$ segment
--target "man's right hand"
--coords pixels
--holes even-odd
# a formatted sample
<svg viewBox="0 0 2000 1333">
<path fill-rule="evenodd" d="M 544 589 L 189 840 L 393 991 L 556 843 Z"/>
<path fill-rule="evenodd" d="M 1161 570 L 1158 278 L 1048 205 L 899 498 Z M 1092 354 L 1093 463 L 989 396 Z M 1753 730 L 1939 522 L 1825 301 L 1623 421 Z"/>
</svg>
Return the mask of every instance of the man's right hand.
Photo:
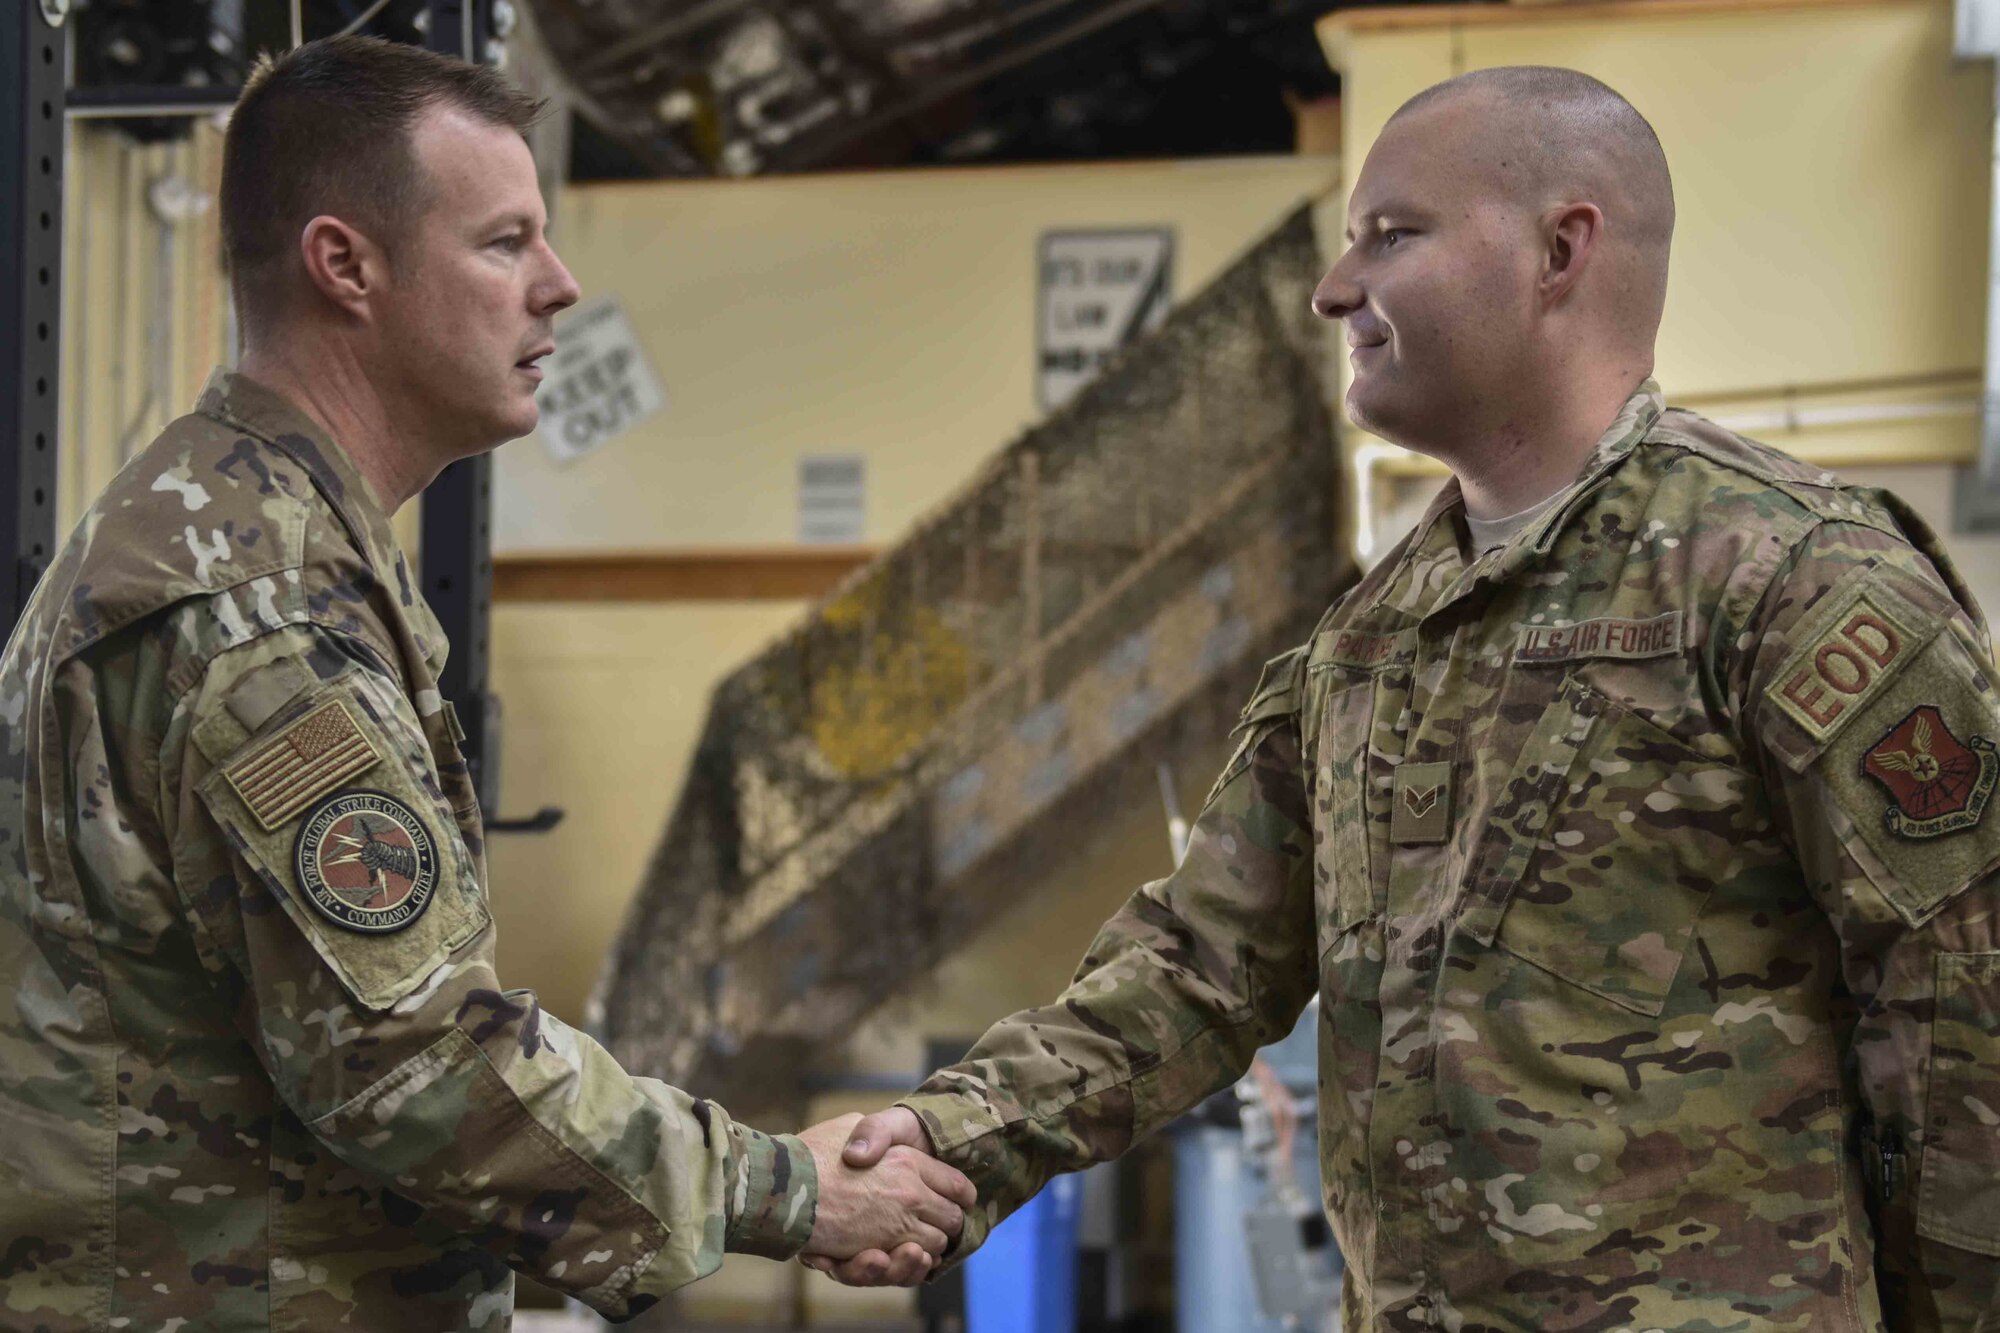
<svg viewBox="0 0 2000 1333">
<path fill-rule="evenodd" d="M 808 1264 L 853 1285 L 911 1285 L 921 1280 L 961 1230 L 964 1210 L 976 1204 L 976 1190 L 960 1172 L 929 1155 L 927 1139 L 913 1114 L 903 1111 L 915 1128 L 914 1140 L 900 1125 L 897 1133 L 876 1133 L 866 1127 L 888 1113 L 864 1119 L 852 1114 L 814 1126 L 799 1136 L 813 1154 L 819 1178 L 819 1197 L 812 1236 L 801 1256 Z M 858 1134 L 866 1142 L 865 1150 L 853 1142 Z"/>
</svg>

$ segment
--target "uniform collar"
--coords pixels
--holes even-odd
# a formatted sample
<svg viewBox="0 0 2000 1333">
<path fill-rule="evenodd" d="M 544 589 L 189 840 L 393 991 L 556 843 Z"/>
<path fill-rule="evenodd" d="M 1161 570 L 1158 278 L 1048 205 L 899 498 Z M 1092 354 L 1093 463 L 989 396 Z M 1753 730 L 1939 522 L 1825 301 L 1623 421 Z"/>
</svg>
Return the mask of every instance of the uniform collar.
<svg viewBox="0 0 2000 1333">
<path fill-rule="evenodd" d="M 1457 536 L 1464 504 L 1460 483 L 1455 475 L 1446 482 L 1414 529 L 1394 575 L 1382 585 L 1398 609 L 1417 619 L 1441 611 L 1485 585 L 1502 583 L 1545 556 L 1578 504 L 1597 489 L 1614 468 L 1646 437 L 1664 410 L 1664 396 L 1657 382 L 1649 377 L 1634 391 L 1587 456 L 1576 477 L 1539 518 L 1519 531 L 1503 546 L 1467 563 Z"/>
<path fill-rule="evenodd" d="M 333 509 L 368 562 L 384 578 L 392 577 L 401 553 L 387 514 L 373 489 L 342 448 L 310 418 L 281 394 L 238 372 L 218 368 L 212 372 L 195 406 L 198 413 L 263 441 L 287 455 L 305 471 Z"/>
</svg>

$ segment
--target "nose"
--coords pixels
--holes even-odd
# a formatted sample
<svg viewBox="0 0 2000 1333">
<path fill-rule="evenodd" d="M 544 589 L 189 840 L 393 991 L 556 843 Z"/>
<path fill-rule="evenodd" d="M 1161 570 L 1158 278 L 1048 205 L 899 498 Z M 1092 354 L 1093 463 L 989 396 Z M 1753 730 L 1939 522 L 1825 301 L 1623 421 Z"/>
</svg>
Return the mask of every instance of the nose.
<svg viewBox="0 0 2000 1333">
<path fill-rule="evenodd" d="M 1345 319 L 1364 304 L 1365 298 L 1359 287 L 1352 279 L 1347 264 L 1351 249 L 1329 268 L 1316 287 L 1311 302 L 1314 313 L 1324 320 L 1335 321 Z"/>
<path fill-rule="evenodd" d="M 574 305 L 581 298 L 580 286 L 551 246 L 545 244 L 547 270 L 544 279 L 534 290 L 536 309 L 532 312 L 539 317 L 546 317 Z"/>
</svg>

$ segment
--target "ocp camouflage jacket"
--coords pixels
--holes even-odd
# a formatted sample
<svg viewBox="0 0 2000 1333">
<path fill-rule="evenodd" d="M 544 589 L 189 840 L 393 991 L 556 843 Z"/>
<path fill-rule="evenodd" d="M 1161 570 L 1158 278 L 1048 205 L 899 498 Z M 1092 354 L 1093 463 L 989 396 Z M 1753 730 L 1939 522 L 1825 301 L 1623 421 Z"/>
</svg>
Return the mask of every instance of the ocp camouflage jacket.
<svg viewBox="0 0 2000 1333">
<path fill-rule="evenodd" d="M 719 1264 L 725 1248 L 785 1257 L 811 1233 L 816 1188 L 811 1157 L 795 1139 L 770 1139 L 662 1083 L 630 1076 L 594 1043 L 495 978 L 479 813 L 437 677 L 447 647 L 376 502 L 343 453 L 282 399 L 241 376 L 218 375 L 198 404 L 123 470 L 88 514 L 37 591 L 0 664 L 0 1037 L 0 1327 L 44 1330 L 503 1329 L 511 1313 L 514 1269 L 530 1272 L 612 1316 L 630 1315 Z"/>
<path fill-rule="evenodd" d="M 1173 876 L 1143 888 L 1097 938 L 1063 998 L 997 1024 L 967 1058 L 910 1098 L 943 1155 L 972 1173 L 985 1203 L 961 1249 L 1055 1173 L 1113 1155 L 1223 1085 L 1320 993 L 1320 1154 L 1325 1204 L 1346 1258 L 1345 1326 L 1351 1330 L 1971 1329 L 1995 1311 L 2000 1267 L 2000 819 L 1993 802 L 2000 718 L 1985 624 L 1929 532 L 1894 496 L 1852 486 L 1663 404 L 1650 381 L 1635 394 L 1560 502 L 1497 551 L 1468 559 L 1455 482 L 1396 550 L 1330 610 L 1309 642 L 1271 664 L 1243 719 L 1242 740 Z"/>
</svg>

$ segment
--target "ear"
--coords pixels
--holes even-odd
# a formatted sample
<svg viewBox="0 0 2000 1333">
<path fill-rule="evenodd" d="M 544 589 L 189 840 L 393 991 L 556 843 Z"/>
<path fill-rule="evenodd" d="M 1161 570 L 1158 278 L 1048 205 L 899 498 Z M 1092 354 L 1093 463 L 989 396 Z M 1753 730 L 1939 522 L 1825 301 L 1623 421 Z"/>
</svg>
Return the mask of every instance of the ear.
<svg viewBox="0 0 2000 1333">
<path fill-rule="evenodd" d="M 1546 214 L 1543 221 L 1545 247 L 1544 264 L 1538 285 L 1545 304 L 1554 305 L 1566 299 L 1576 288 L 1602 236 L 1603 214 L 1597 205 L 1585 202 L 1566 204 Z"/>
<path fill-rule="evenodd" d="M 307 223 L 300 237 L 300 253 L 308 279 L 323 297 L 358 318 L 367 319 L 371 297 L 377 296 L 387 276 L 386 256 L 365 234 L 336 217 L 320 214 Z"/>
</svg>

